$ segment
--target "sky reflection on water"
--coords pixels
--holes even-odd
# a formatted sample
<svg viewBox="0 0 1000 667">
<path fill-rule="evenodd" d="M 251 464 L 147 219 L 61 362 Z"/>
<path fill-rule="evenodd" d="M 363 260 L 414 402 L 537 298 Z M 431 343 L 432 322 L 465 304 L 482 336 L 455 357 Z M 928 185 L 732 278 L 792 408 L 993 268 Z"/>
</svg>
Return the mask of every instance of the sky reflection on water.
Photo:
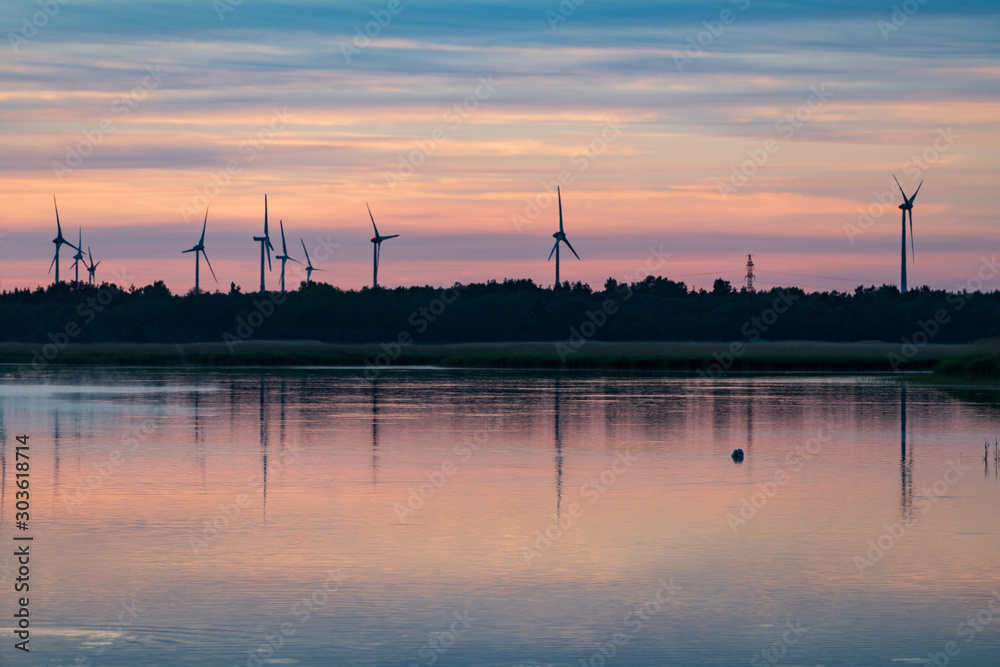
<svg viewBox="0 0 1000 667">
<path fill-rule="evenodd" d="M 709 380 L 644 376 L 389 372 L 373 382 L 354 372 L 314 369 L 249 371 L 52 370 L 31 386 L 5 383 L 1 392 L 4 481 L 0 531 L 8 541 L 13 528 L 12 460 L 15 434 L 29 433 L 32 459 L 32 653 L 15 652 L 9 629 L 0 656 L 17 664 L 70 664 L 81 654 L 95 665 L 158 664 L 444 665 L 717 664 L 879 664 L 934 655 L 957 641 L 955 664 L 988 664 L 1000 648 L 1000 618 L 969 635 L 959 624 L 987 607 L 1000 582 L 997 475 L 992 462 L 984 469 L 982 441 L 998 436 L 996 399 L 987 392 L 967 394 L 853 378 L 745 378 Z M 123 615 L 130 621 L 110 634 L 100 632 Z M 747 451 L 742 465 L 729 460 L 735 446 Z M 2 586 L 12 585 L 8 558 Z"/>
</svg>

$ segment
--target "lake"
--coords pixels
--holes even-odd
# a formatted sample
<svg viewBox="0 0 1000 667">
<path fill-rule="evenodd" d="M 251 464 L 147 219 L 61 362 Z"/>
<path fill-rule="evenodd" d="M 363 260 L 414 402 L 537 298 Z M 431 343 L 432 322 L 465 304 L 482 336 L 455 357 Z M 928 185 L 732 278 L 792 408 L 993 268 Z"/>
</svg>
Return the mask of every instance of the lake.
<svg viewBox="0 0 1000 667">
<path fill-rule="evenodd" d="M 27 380 L 6 372 L 0 388 L 3 483 L 0 522 L 4 625 L 0 659 L 10 665 L 765 665 L 996 664 L 1000 649 L 1000 487 L 992 447 L 985 463 L 982 442 L 1000 437 L 1000 394 L 986 390 L 956 391 L 864 377 L 751 376 L 716 379 L 654 375 L 498 373 L 394 368 L 373 381 L 351 369 L 90 369 L 40 371 Z M 26 531 L 16 527 L 16 435 L 29 435 L 30 515 Z M 20 594 L 28 596 L 30 654 L 15 648 Z M 30 544 L 30 593 L 15 593 L 18 547 Z M 747 453 L 741 464 L 729 458 L 737 446 Z"/>
</svg>

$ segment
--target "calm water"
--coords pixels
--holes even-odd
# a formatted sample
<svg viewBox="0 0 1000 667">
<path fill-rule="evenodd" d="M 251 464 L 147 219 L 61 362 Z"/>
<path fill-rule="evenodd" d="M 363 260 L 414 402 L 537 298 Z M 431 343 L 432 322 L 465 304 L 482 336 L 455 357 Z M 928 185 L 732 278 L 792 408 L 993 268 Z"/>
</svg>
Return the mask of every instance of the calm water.
<svg viewBox="0 0 1000 667">
<path fill-rule="evenodd" d="M 0 387 L 3 480 L 0 532 L 4 554 L 14 553 L 12 536 L 31 534 L 30 655 L 14 649 L 14 557 L 1 556 L 4 615 L 0 663 L 13 664 L 166 665 L 700 665 L 885 665 L 925 662 L 976 665 L 1000 663 L 1000 484 L 992 460 L 984 469 L 982 440 L 1000 436 L 998 398 L 853 378 L 695 378 L 392 371 L 371 382 L 355 371 L 312 369 L 238 372 L 56 370 L 27 383 L 6 377 Z M 30 434 L 31 530 L 15 529 L 14 437 Z M 728 455 L 737 446 L 747 451 L 739 466 Z"/>
</svg>

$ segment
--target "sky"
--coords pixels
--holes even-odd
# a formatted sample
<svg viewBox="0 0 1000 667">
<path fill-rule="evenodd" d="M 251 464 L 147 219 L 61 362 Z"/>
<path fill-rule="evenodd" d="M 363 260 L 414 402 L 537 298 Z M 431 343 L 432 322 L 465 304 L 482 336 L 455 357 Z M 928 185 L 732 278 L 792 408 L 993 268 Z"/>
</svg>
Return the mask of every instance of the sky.
<svg viewBox="0 0 1000 667">
<path fill-rule="evenodd" d="M 525 278 L 551 286 L 556 262 L 547 260 L 560 219 L 554 189 L 561 189 L 566 234 L 581 260 L 562 250 L 561 279 L 602 285 L 609 276 L 633 281 L 651 273 L 708 289 L 717 276 L 743 285 L 747 255 L 752 253 L 758 286 L 850 291 L 860 284 L 899 284 L 901 198 L 893 173 L 909 196 L 924 181 L 915 203 L 909 287 L 998 289 L 997 177 L 1000 157 L 1000 20 L 994 4 L 980 1 L 792 2 L 757 0 L 614 2 L 601 0 L 501 1 L 386 0 L 353 2 L 223 0 L 122 2 L 109 0 L 7 0 L 0 13 L 0 290 L 49 284 L 55 232 L 54 194 L 65 237 L 92 250 L 98 279 L 142 286 L 160 280 L 181 294 L 194 286 L 193 254 L 207 210 L 206 249 L 219 283 L 202 267 L 202 288 L 257 290 L 266 193 L 271 241 L 281 254 L 280 220 L 291 257 L 302 261 L 304 243 L 321 280 L 349 290 L 372 284 L 371 210 L 383 235 L 400 234 L 382 245 L 379 283 L 387 287 Z M 62 279 L 72 278 L 72 249 L 61 250 Z M 291 261 L 286 280 L 290 288 L 305 276 Z M 280 261 L 265 275 L 268 289 L 277 289 Z"/>
</svg>

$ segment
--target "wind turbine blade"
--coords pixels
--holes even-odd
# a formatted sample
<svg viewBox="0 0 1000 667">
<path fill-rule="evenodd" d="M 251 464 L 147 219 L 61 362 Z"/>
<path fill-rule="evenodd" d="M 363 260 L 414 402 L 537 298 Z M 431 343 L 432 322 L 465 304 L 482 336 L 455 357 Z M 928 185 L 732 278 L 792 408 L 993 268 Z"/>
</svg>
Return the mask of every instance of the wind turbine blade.
<svg viewBox="0 0 1000 667">
<path fill-rule="evenodd" d="M 97 266 L 102 262 L 98 261 L 95 265 L 94 263 L 92 269 L 96 270 Z"/>
<path fill-rule="evenodd" d="M 56 261 L 56 257 L 54 256 L 51 264 L 50 265 L 48 272 L 51 273 L 52 269 L 55 264 Z"/>
<path fill-rule="evenodd" d="M 53 195 L 53 199 L 55 208 L 55 212 L 57 223 L 57 229 L 58 233 L 57 236 L 61 238 L 61 227 L 59 217 L 57 204 L 55 195 Z"/>
<path fill-rule="evenodd" d="M 88 252 L 89 262 L 92 266 L 93 262 L 91 250 L 91 249 L 88 245 Z"/>
<path fill-rule="evenodd" d="M 576 252 L 568 241 L 565 237 L 562 239 L 577 258 L 578 259 L 580 259 L 579 255 Z"/>
<path fill-rule="evenodd" d="M 208 208 L 206 208 L 206 212 L 205 217 L 203 224 L 203 229 L 199 243 L 200 246 L 204 244 L 205 233 L 207 225 Z"/>
<path fill-rule="evenodd" d="M 311 267 L 311 261 L 308 255 L 308 253 L 303 239 L 300 239 L 301 244 L 307 260 L 308 265 Z"/>
<path fill-rule="evenodd" d="M 270 271 L 272 270 L 271 265 L 271 256 L 270 252 L 271 248 L 271 245 L 269 241 L 267 241 L 266 244 L 268 267 L 269 272 Z"/>
<path fill-rule="evenodd" d="M 268 229 L 268 223 L 267 200 L 267 196 L 265 193 L 265 209 L 264 232 L 264 236 L 267 237 L 268 235 L 267 231 Z"/>
<path fill-rule="evenodd" d="M 393 235 L 382 237 L 381 236 L 382 240 L 386 240 L 399 237 L 398 233 L 397 235 Z"/>
<path fill-rule="evenodd" d="M 218 282 L 211 265 L 206 252 L 203 250 L 200 251 L 205 260 L 216 282 Z"/>
<path fill-rule="evenodd" d="M 285 241 L 285 236 L 283 230 L 283 221 L 279 220 L 283 250 L 283 255 L 287 255 L 287 249 Z"/>
<path fill-rule="evenodd" d="M 367 202 L 366 203 L 366 208 L 368 209 L 375 233 L 375 237 L 379 237 L 379 233 L 369 206 Z"/>
<path fill-rule="evenodd" d="M 908 201 L 908 199 L 906 195 L 894 174 L 893 175 L 894 179 L 903 197 L 904 201 Z"/>
<path fill-rule="evenodd" d="M 563 219 L 561 203 L 561 192 L 559 187 L 557 185 L 557 192 L 559 208 L 559 214 L 560 232 L 563 232 Z"/>
<path fill-rule="evenodd" d="M 913 234 L 912 221 L 912 207 L 909 211 L 910 228 L 911 250 L 911 255 L 913 264 L 915 265 L 915 254 Z"/>
<path fill-rule="evenodd" d="M 913 196 L 908 200 L 911 205 L 915 199 L 917 195 L 917 194 L 922 186 L 923 181 L 922 179 L 920 183 L 918 186 L 917 190 L 915 191 Z"/>
<path fill-rule="evenodd" d="M 552 256 L 555 252 L 558 247 L 559 241 L 557 240 L 551 251 L 547 261 L 551 260 Z"/>
</svg>

